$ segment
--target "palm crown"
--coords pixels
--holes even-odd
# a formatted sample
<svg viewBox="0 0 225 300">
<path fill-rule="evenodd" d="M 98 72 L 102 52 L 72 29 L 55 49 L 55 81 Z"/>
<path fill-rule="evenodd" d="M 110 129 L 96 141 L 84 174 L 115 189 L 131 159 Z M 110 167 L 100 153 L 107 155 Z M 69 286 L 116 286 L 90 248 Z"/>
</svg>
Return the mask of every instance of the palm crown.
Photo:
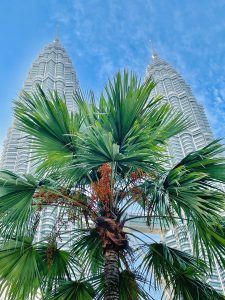
<svg viewBox="0 0 225 300">
<path fill-rule="evenodd" d="M 41 299 L 70 300 L 107 299 L 152 299 L 151 291 L 160 287 L 171 291 L 171 299 L 195 300 L 200 299 L 225 299 L 205 282 L 207 276 L 216 261 L 224 268 L 225 243 L 222 213 L 224 209 L 224 194 L 222 185 L 225 181 L 225 159 L 221 156 L 225 148 L 216 140 L 202 149 L 191 153 L 174 166 L 170 165 L 166 149 L 169 138 L 181 132 L 190 125 L 186 120 L 159 97 L 151 99 L 150 94 L 155 85 L 151 80 L 141 84 L 135 75 L 124 72 L 123 76 L 119 73 L 106 87 L 97 104 L 92 93 L 84 95 L 79 90 L 74 97 L 77 108 L 76 112 L 69 112 L 64 100 L 56 92 L 46 95 L 40 87 L 35 94 L 24 93 L 19 100 L 15 102 L 15 113 L 19 130 L 28 134 L 32 148 L 32 161 L 37 172 L 20 176 L 6 170 L 0 171 L 0 222 L 1 234 L 0 257 L 0 291 L 6 294 L 7 299 L 35 299 L 38 293 Z M 134 228 L 130 228 L 128 221 L 141 218 L 151 230 L 157 224 L 162 231 L 182 223 L 187 226 L 193 239 L 193 256 L 155 241 L 148 235 L 143 234 Z M 55 225 L 49 235 L 38 238 L 37 233 L 43 210 L 49 207 L 57 211 Z M 69 230 L 71 238 L 61 246 L 59 242 L 65 230 Z M 202 259 L 208 260 L 207 265 Z"/>
</svg>

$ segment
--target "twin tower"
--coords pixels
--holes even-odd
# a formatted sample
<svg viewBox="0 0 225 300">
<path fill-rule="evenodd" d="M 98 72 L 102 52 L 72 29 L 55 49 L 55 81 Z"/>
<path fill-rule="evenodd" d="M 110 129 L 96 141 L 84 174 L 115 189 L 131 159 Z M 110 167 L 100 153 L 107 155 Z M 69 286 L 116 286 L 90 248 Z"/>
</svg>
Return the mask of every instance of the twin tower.
<svg viewBox="0 0 225 300">
<path fill-rule="evenodd" d="M 147 68 L 145 78 L 146 79 L 150 77 L 157 83 L 152 95 L 162 95 L 165 101 L 169 102 L 176 110 L 184 113 L 188 118 L 192 120 L 192 126 L 187 130 L 181 134 L 171 138 L 168 149 L 169 154 L 172 158 L 172 164 L 180 160 L 191 151 L 201 148 L 210 142 L 213 138 L 203 107 L 195 99 L 190 88 L 172 66 L 162 59 L 155 53 L 152 56 L 152 61 Z M 45 90 L 57 90 L 59 94 L 65 94 L 68 107 L 71 111 L 75 109 L 73 98 L 73 93 L 78 87 L 78 82 L 76 74 L 71 61 L 65 49 L 59 40 L 60 39 L 56 39 L 46 47 L 45 47 L 33 64 L 24 85 L 23 89 L 28 92 L 34 91 L 38 83 Z M 28 142 L 24 134 L 17 130 L 15 125 L 15 119 L 12 126 L 9 130 L 4 145 L 0 167 L 21 174 L 32 171 L 32 167 L 29 162 L 30 151 Z M 168 232 L 164 238 L 166 243 L 171 246 L 185 251 L 192 252 L 192 243 L 185 224 Z M 215 265 L 215 272 L 209 279 L 209 283 L 220 293 L 225 294 L 225 272 Z"/>
</svg>

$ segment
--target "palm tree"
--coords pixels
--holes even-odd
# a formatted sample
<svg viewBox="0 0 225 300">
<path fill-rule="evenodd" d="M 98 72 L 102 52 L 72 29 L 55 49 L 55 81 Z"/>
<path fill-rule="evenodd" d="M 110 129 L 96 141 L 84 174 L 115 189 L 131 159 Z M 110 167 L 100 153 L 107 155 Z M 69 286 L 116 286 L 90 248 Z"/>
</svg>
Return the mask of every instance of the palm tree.
<svg viewBox="0 0 225 300">
<path fill-rule="evenodd" d="M 119 300 L 153 299 L 152 291 L 160 287 L 171 292 L 171 299 L 198 300 L 225 299 L 206 283 L 206 277 L 217 263 L 224 268 L 225 246 L 223 214 L 225 203 L 222 185 L 225 181 L 225 160 L 222 155 L 224 148 L 219 141 L 215 141 L 200 150 L 191 153 L 174 166 L 170 165 L 166 149 L 169 138 L 181 132 L 191 124 L 186 120 L 159 97 L 151 98 L 150 94 L 155 85 L 151 80 L 142 84 L 135 75 L 124 72 L 123 76 L 119 73 L 106 87 L 97 104 L 92 93 L 85 95 L 80 91 L 75 94 L 76 112 L 69 112 L 64 100 L 56 92 L 46 95 L 40 87 L 33 95 L 24 92 L 20 99 L 15 102 L 15 115 L 19 129 L 27 134 L 32 144 L 32 162 L 37 165 L 35 174 L 27 174 L 20 176 L 6 170 L 0 171 L 0 294 L 5 293 L 7 299 L 35 299 L 38 293 L 41 299 L 56 300 L 85 300 L 92 299 Z M 162 231 L 180 224 L 186 224 L 192 236 L 194 256 L 170 247 L 161 242 L 156 242 L 153 235 L 144 234 L 130 225 L 130 221 L 143 221 L 152 231 L 157 225 Z M 49 235 L 38 235 L 42 213 L 49 207 L 56 212 L 55 223 Z M 62 238 L 66 230 L 70 235 L 69 241 Z"/>
</svg>

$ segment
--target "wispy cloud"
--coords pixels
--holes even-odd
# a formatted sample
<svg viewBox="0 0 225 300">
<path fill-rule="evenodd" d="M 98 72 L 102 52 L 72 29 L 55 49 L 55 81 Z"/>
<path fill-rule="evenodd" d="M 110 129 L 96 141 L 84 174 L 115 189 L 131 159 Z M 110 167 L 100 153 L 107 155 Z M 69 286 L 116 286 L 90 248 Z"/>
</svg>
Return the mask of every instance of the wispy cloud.
<svg viewBox="0 0 225 300">
<path fill-rule="evenodd" d="M 27 16 L 31 16 L 33 25 L 35 15 L 39 10 L 37 25 L 40 29 L 41 34 L 45 34 L 45 43 L 50 37 L 49 32 L 55 32 L 57 24 L 59 24 L 61 38 L 73 61 L 78 75 L 78 79 L 85 88 L 91 88 L 97 92 L 101 90 L 108 77 L 112 76 L 119 69 L 127 68 L 133 70 L 143 77 L 147 66 L 150 62 L 150 50 L 149 39 L 153 40 L 158 54 L 172 65 L 184 78 L 191 86 L 196 97 L 204 106 L 216 136 L 224 135 L 225 129 L 224 115 L 225 107 L 224 91 L 225 39 L 225 4 L 223 0 L 212 1 L 214 0 L 185 1 L 173 0 L 169 1 L 147 0 L 66 0 L 62 1 L 50 0 L 45 5 L 41 2 L 33 7 L 33 11 L 28 11 Z M 42 41 L 40 36 L 36 36 L 35 40 L 36 44 L 40 38 L 40 48 Z M 27 45 L 21 41 L 22 46 Z M 35 36 L 35 32 L 31 34 Z"/>
<path fill-rule="evenodd" d="M 223 38 L 225 29 L 225 21 L 223 17 L 225 10 L 223 1 L 216 1 L 199 2 L 190 1 L 181 4 L 179 1 L 173 0 L 168 3 L 160 1 L 146 1 L 141 0 L 135 1 L 102 1 L 98 0 L 92 1 L 75 1 L 59 5 L 53 2 L 55 10 L 54 18 L 64 26 L 63 34 L 67 35 L 70 30 L 67 42 L 70 49 L 74 49 L 74 54 L 78 69 L 82 69 L 85 64 L 91 75 L 83 78 L 83 82 L 90 83 L 94 89 L 100 88 L 105 80 L 119 69 L 128 68 L 135 70 L 139 75 L 143 75 L 150 60 L 150 53 L 149 40 L 153 39 L 159 54 L 174 66 L 191 86 L 199 101 L 204 105 L 211 124 L 216 135 L 222 135 L 225 128 L 224 115 L 225 108 L 224 81 L 224 75 L 221 66 L 225 64 L 224 50 L 225 42 Z"/>
</svg>

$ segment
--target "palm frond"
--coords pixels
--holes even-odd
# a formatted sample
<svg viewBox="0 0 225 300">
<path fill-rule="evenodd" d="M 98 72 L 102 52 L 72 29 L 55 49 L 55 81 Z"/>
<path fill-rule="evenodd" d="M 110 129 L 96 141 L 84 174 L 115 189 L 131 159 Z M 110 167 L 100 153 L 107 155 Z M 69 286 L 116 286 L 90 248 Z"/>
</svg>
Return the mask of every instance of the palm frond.
<svg viewBox="0 0 225 300">
<path fill-rule="evenodd" d="M 149 178 L 143 185 L 146 195 L 150 195 L 147 205 L 149 220 L 149 225 L 159 218 L 163 227 L 168 226 L 173 226 L 180 223 L 184 223 L 196 228 L 192 231 L 204 233 L 203 241 L 204 247 L 209 249 L 211 242 L 207 242 L 206 236 L 214 230 L 213 225 L 221 223 L 221 215 L 225 207 L 225 202 L 224 193 L 220 184 L 224 180 L 223 177 L 225 173 L 225 159 L 221 156 L 217 156 L 222 154 L 224 147 L 216 141 L 200 150 L 191 153 L 179 163 L 166 173 L 157 175 L 154 179 Z M 224 247 L 224 241 L 221 247 Z"/>
<path fill-rule="evenodd" d="M 54 291 L 49 295 L 48 293 L 46 300 L 74 300 L 72 299 L 81 300 L 93 300 L 96 293 L 94 289 L 91 285 L 89 281 L 85 280 L 75 281 L 70 280 L 72 281 L 60 281 L 55 291 Z"/>
<path fill-rule="evenodd" d="M 18 121 L 17 128 L 26 133 L 27 133 L 32 143 L 32 148 L 34 152 L 32 157 L 38 161 L 38 170 L 44 169 L 57 170 L 63 165 L 70 163 L 74 153 L 76 152 L 76 135 L 80 128 L 82 121 L 80 114 L 78 113 L 69 112 L 65 100 L 61 99 L 57 92 L 45 94 L 39 85 L 37 93 L 30 94 L 24 92 L 19 100 L 15 102 L 15 116 Z"/>
<path fill-rule="evenodd" d="M 83 129 L 87 127 L 87 128 L 95 124 L 95 123 L 98 119 L 99 112 L 95 99 L 93 92 L 89 91 L 91 92 L 82 93 L 84 92 L 80 89 L 77 89 L 75 92 L 74 96 L 74 100 L 76 104 L 77 111 L 79 111 L 79 114 L 82 116 L 83 122 L 86 125 L 81 128 Z"/>
<path fill-rule="evenodd" d="M 195 224 L 191 223 L 189 224 L 188 229 L 190 233 L 193 240 L 193 248 L 196 256 L 204 258 L 209 264 L 212 271 L 215 266 L 216 261 L 223 269 L 225 265 L 225 237 L 224 239 L 225 230 L 224 219 L 216 224 L 210 224 L 207 226 L 201 222 L 197 223 L 196 221 Z"/>
<path fill-rule="evenodd" d="M 142 85 L 135 75 L 124 72 L 123 77 L 119 72 L 117 75 L 106 87 L 106 94 L 101 96 L 99 107 L 96 106 L 93 101 L 88 105 L 82 97 L 78 97 L 77 104 L 85 120 L 89 120 L 85 131 L 83 130 L 79 137 L 79 150 L 74 162 L 73 169 L 81 169 L 90 172 L 93 168 L 96 169 L 101 165 L 108 162 L 114 162 L 117 166 L 118 171 L 124 170 L 129 170 L 130 168 L 147 170 L 158 169 L 165 153 L 165 146 L 168 138 L 182 131 L 187 127 L 187 123 L 183 116 L 174 112 L 169 104 L 162 104 L 160 98 L 150 99 L 151 92 L 155 85 L 151 80 Z"/>
<path fill-rule="evenodd" d="M 25 233 L 28 228 L 28 223 L 31 217 L 33 212 L 32 205 L 32 198 L 35 191 L 38 185 L 38 181 L 31 175 L 19 176 L 10 171 L 2 170 L 0 173 L 0 227 L 2 236 L 20 234 Z"/>
<path fill-rule="evenodd" d="M 165 140 L 171 136 L 180 132 L 186 128 L 187 124 L 181 116 L 177 114 L 173 116 L 171 107 L 167 104 L 161 104 L 161 97 L 151 98 L 151 93 L 156 84 L 151 79 L 142 84 L 136 76 L 125 71 L 122 77 L 121 73 L 119 73 L 114 77 L 113 81 L 110 81 L 106 87 L 106 97 L 102 96 L 100 102 L 99 111 L 101 112 L 100 121 L 108 131 L 112 131 L 115 142 L 121 147 L 124 147 L 125 143 L 134 136 L 138 137 L 137 130 L 140 134 L 140 129 L 144 129 L 146 124 L 149 133 L 157 133 L 153 128 L 157 128 L 158 142 L 160 141 L 160 137 L 164 136 Z M 157 136 L 151 137 L 154 144 L 154 142 Z"/>
<path fill-rule="evenodd" d="M 211 266 L 215 258 L 220 263 L 224 261 L 223 256 L 225 253 L 225 241 L 222 228 L 222 220 L 221 216 L 225 207 L 225 202 L 224 193 L 222 189 L 221 183 L 224 183 L 225 165 L 225 159 L 221 156 L 225 148 L 216 140 L 200 150 L 191 153 L 186 157 L 171 170 L 166 177 L 163 183 L 163 189 L 166 193 L 168 206 L 174 210 L 177 216 L 186 218 L 186 222 L 191 230 L 194 241 L 194 250 L 197 255 L 202 255 L 206 258 L 208 258 Z"/>
<path fill-rule="evenodd" d="M 182 299 L 185 300 L 219 300 L 224 300 L 225 298 L 222 294 L 220 294 L 208 284 L 204 282 L 201 278 L 199 279 L 193 278 L 194 274 L 193 269 L 186 269 L 179 273 L 179 271 L 172 279 L 174 283 L 174 287 L 172 289 L 173 296 L 172 300 L 178 300 Z"/>
<path fill-rule="evenodd" d="M 186 253 L 173 248 L 169 247 L 162 243 L 151 243 L 146 249 L 146 254 L 141 265 L 142 270 L 145 274 L 150 275 L 150 281 L 155 283 L 155 289 L 162 285 L 167 289 L 171 291 L 171 299 L 176 300 L 180 299 L 189 300 L 202 300 L 206 299 L 211 300 L 221 300 L 225 298 L 218 293 L 204 281 L 205 276 L 207 275 L 208 269 L 206 265 L 203 261 L 192 256 Z"/>
<path fill-rule="evenodd" d="M 104 260 L 102 242 L 99 235 L 94 227 L 89 229 L 82 229 L 78 230 L 78 228 L 74 233 L 74 242 L 72 246 L 71 250 L 74 256 L 80 261 L 82 265 L 84 265 L 87 273 L 90 272 L 94 274 L 97 273 L 102 272 L 102 271 L 104 267 Z"/>
<path fill-rule="evenodd" d="M 40 290 L 42 282 L 41 281 L 42 274 L 41 274 L 38 266 L 42 265 L 43 263 L 39 254 L 32 243 L 33 239 L 29 237 L 17 237 L 17 240 L 11 240 L 6 243 L 0 246 L 0 295 L 5 294 L 5 297 L 10 300 L 19 299 L 35 299 L 38 290 Z"/>
<path fill-rule="evenodd" d="M 72 277 L 76 277 L 76 272 L 78 275 L 81 270 L 81 266 L 79 262 L 74 258 L 70 252 L 59 248 L 57 243 L 48 242 L 47 244 L 38 244 L 36 247 L 39 254 L 43 263 L 42 270 L 43 275 L 42 282 L 43 288 L 46 290 L 52 290 L 58 283 L 58 281 L 62 280 L 71 279 Z"/>
<path fill-rule="evenodd" d="M 151 92 L 155 86 L 155 84 L 152 80 L 145 84 L 141 84 L 140 82 L 134 74 L 130 74 L 125 71 L 123 76 L 119 73 L 115 76 L 113 80 L 108 83 L 105 88 L 106 95 L 101 97 L 100 102 L 99 110 L 101 113 L 100 117 L 100 121 L 103 125 L 106 130 L 112 132 L 115 141 L 121 148 L 128 138 L 130 134 L 135 128 L 135 126 L 140 119 L 140 117 L 143 113 L 148 108 L 148 104 Z"/>
<path fill-rule="evenodd" d="M 138 299 L 143 300 L 148 300 L 153 299 L 147 292 L 144 288 L 144 281 L 142 277 L 143 276 L 137 275 L 133 272 L 126 270 L 124 270 L 120 272 L 119 277 L 119 282 L 120 300 L 134 300 Z"/>
<path fill-rule="evenodd" d="M 179 168 L 180 166 L 184 166 L 187 170 L 202 173 L 208 176 L 204 180 L 207 184 L 207 180 L 225 183 L 225 162 L 224 153 L 225 149 L 224 144 L 220 143 L 220 140 L 215 140 L 206 146 L 199 150 L 190 153 L 175 166 L 175 168 Z"/>
<path fill-rule="evenodd" d="M 0 291 L 5 293 L 10 299 L 35 299 L 37 293 L 41 291 L 42 295 L 47 294 L 55 289 L 62 280 L 70 280 L 80 275 L 83 271 L 79 262 L 72 256 L 70 252 L 58 248 L 56 244 L 49 243 L 42 244 L 38 242 L 34 243 L 33 237 L 16 237 L 16 239 L 9 240 L 0 246 Z"/>
</svg>

